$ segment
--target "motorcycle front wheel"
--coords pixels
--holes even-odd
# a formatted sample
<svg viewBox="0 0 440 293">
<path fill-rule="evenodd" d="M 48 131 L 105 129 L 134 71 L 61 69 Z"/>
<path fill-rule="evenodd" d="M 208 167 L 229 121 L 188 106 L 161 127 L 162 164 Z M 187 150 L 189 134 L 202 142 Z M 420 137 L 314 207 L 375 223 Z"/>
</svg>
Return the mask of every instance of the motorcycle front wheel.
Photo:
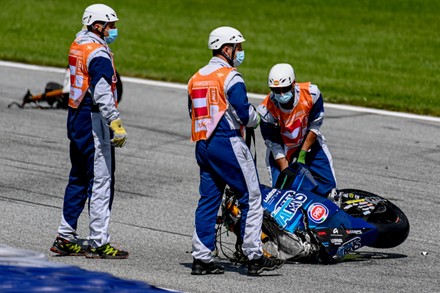
<svg viewBox="0 0 440 293">
<path fill-rule="evenodd" d="M 388 200 L 380 196 L 370 192 L 354 189 L 342 189 L 340 191 L 345 199 L 342 201 L 341 208 L 354 217 L 360 217 L 377 228 L 378 232 L 376 241 L 368 246 L 375 248 L 390 248 L 395 247 L 403 243 L 409 235 L 410 225 L 407 217 L 400 208 Z M 366 204 L 361 203 L 363 199 Z M 352 204 L 354 201 L 356 204 Z"/>
</svg>

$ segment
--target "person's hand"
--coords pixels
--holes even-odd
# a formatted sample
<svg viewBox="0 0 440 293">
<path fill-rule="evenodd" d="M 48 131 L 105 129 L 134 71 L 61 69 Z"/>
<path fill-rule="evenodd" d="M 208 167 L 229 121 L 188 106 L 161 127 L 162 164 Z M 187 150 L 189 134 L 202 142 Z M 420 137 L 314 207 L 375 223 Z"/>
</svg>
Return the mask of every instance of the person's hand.
<svg viewBox="0 0 440 293">
<path fill-rule="evenodd" d="M 291 186 L 298 173 L 297 170 L 287 167 L 281 171 L 275 184 L 275 188 L 282 189 L 289 189 Z"/>
<path fill-rule="evenodd" d="M 305 164 L 305 162 L 307 151 L 305 150 L 300 150 L 297 160 L 298 163 Z"/>
<path fill-rule="evenodd" d="M 112 145 L 118 147 L 122 147 L 124 146 L 126 142 L 127 134 L 124 128 L 123 128 L 121 119 L 112 120 L 109 126 L 113 132 L 114 133 L 114 137 L 111 141 Z"/>
</svg>

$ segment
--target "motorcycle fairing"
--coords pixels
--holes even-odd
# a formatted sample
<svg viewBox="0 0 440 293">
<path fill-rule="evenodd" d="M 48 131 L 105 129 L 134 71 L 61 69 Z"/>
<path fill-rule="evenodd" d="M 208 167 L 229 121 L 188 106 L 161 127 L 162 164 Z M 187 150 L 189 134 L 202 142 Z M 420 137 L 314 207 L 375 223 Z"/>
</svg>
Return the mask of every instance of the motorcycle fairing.
<svg viewBox="0 0 440 293">
<path fill-rule="evenodd" d="M 331 201 L 305 190 L 298 192 L 291 190 L 284 190 L 274 189 L 266 186 L 262 186 L 262 206 L 266 210 L 282 229 L 290 233 L 293 233 L 298 230 L 305 231 L 311 230 L 314 234 L 316 239 L 324 246 L 329 255 L 341 258 L 345 255 L 363 246 L 367 246 L 375 241 L 377 236 L 377 231 L 376 227 L 359 218 L 353 217 L 346 213 Z"/>
</svg>

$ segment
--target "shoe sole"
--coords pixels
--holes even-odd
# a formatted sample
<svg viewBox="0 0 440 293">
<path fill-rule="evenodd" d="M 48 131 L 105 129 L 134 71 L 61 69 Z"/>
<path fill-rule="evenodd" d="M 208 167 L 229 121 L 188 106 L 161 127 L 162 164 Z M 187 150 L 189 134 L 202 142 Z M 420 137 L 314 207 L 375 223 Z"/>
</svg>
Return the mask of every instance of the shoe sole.
<svg viewBox="0 0 440 293">
<path fill-rule="evenodd" d="M 191 275 L 198 275 L 215 274 L 223 274 L 224 272 L 224 271 L 217 269 L 218 270 L 210 271 L 203 270 L 201 271 L 193 271 L 192 270 Z"/>
<path fill-rule="evenodd" d="M 273 267 L 263 267 L 259 269 L 255 272 L 249 272 L 248 270 L 248 276 L 258 276 L 265 271 L 272 271 L 280 268 L 284 265 L 277 265 Z"/>
<path fill-rule="evenodd" d="M 91 259 L 124 259 L 128 258 L 128 254 L 127 256 L 112 256 L 102 255 L 104 256 L 96 255 L 89 255 L 85 254 L 85 257 Z"/>
</svg>

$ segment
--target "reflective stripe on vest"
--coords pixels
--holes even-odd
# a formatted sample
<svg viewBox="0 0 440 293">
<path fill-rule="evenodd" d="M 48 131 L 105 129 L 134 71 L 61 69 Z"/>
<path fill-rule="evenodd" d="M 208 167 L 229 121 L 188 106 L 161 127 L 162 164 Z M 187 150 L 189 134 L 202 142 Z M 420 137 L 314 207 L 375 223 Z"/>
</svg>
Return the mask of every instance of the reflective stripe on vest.
<svg viewBox="0 0 440 293">
<path fill-rule="evenodd" d="M 192 132 L 191 141 L 207 140 L 215 129 L 228 107 L 224 90 L 225 81 L 229 74 L 235 68 L 222 67 L 208 75 L 202 75 L 198 72 L 191 78 L 188 84 L 188 91 L 192 104 Z"/>
<path fill-rule="evenodd" d="M 104 45 L 92 42 L 87 43 L 83 44 L 78 44 L 76 39 L 71 45 L 68 60 L 69 58 L 70 79 L 71 83 L 69 97 L 69 106 L 73 108 L 78 108 L 90 85 L 90 77 L 88 72 L 87 63 L 90 54 L 99 48 L 104 46 Z M 115 92 L 117 79 L 115 71 L 116 72 L 113 61 L 113 57 L 111 60 L 114 72 L 112 79 L 111 89 L 113 94 Z M 115 103 L 117 103 L 117 99 L 115 97 Z"/>
<path fill-rule="evenodd" d="M 288 160 L 290 162 L 294 153 L 299 149 L 303 142 L 307 133 L 309 114 L 313 106 L 313 100 L 309 90 L 310 82 L 306 82 L 304 83 L 297 83 L 300 91 L 298 102 L 294 109 L 285 112 L 276 106 L 270 98 L 270 93 L 265 99 L 262 104 L 266 106 L 271 115 L 279 121 L 281 136 L 283 140 L 285 153 Z"/>
</svg>

